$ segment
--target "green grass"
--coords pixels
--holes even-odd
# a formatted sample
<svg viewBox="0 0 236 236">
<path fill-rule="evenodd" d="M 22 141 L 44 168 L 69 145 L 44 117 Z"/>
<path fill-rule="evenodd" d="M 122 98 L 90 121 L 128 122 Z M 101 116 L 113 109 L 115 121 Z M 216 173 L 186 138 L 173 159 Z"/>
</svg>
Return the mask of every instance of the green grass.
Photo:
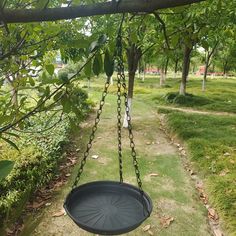
<svg viewBox="0 0 236 236">
<path fill-rule="evenodd" d="M 206 181 L 208 190 L 210 194 L 210 200 L 214 205 L 224 220 L 227 227 L 233 236 L 236 234 L 236 160 L 236 118 L 232 117 L 218 117 L 206 115 L 186 114 L 179 112 L 171 112 L 167 114 L 168 124 L 172 132 L 176 134 L 187 143 L 191 155 L 191 159 L 198 169 L 203 177 Z"/>
<path fill-rule="evenodd" d="M 205 179 L 207 184 L 207 190 L 210 196 L 210 201 L 220 213 L 225 222 L 226 227 L 234 236 L 236 233 L 236 141 L 236 117 L 215 116 L 192 114 L 186 114 L 179 112 L 175 112 L 163 108 L 158 110 L 166 114 L 168 118 L 168 124 L 174 134 L 178 134 L 181 139 L 187 143 L 191 156 L 191 160 L 196 167 L 203 179 Z M 190 78 L 187 87 L 188 94 L 186 97 L 180 96 L 176 96 L 179 87 L 180 79 L 167 79 L 165 87 L 160 88 L 159 83 L 159 78 L 154 76 L 148 76 L 145 82 L 135 80 L 134 110 L 139 114 L 146 114 L 147 117 L 151 115 L 151 110 L 145 111 L 146 107 L 142 105 L 138 106 L 135 104 L 143 102 L 147 105 L 154 107 L 158 105 L 164 105 L 178 107 L 190 107 L 199 110 L 236 113 L 236 78 L 227 79 L 219 78 L 207 80 L 207 91 L 201 92 L 201 78 Z M 160 172 L 160 167 L 165 164 L 159 161 L 156 167 Z M 151 185 L 150 192 L 154 188 L 156 187 Z M 155 127 L 155 124 L 149 124 L 150 126 Z M 94 86 L 98 86 L 96 80 Z M 112 94 L 115 90 L 113 86 Z M 151 132 L 147 135 L 151 136 Z M 174 168 L 168 165 L 169 168 Z M 165 194 L 171 194 L 167 192 Z"/>
<path fill-rule="evenodd" d="M 177 152 L 173 153 L 168 151 L 169 146 L 167 146 L 167 154 L 158 154 L 157 150 L 149 150 L 150 147 L 146 145 L 145 140 L 150 141 L 159 138 L 158 122 L 157 117 L 149 116 L 145 115 L 155 113 L 155 107 L 150 107 L 138 97 L 133 104 L 133 123 L 135 135 L 135 140 L 140 170 L 143 182 L 143 187 L 153 200 L 154 207 L 152 217 L 144 224 L 151 224 L 154 235 L 197 235 L 208 235 L 208 229 L 205 223 L 206 213 L 191 185 L 182 166 Z M 96 154 L 107 164 L 102 164 L 97 160 L 89 159 L 87 163 L 82 176 L 81 183 L 97 180 L 119 180 L 119 175 L 117 154 L 116 119 L 116 97 L 114 94 L 114 87 L 112 87 L 108 96 L 97 135 L 103 139 L 96 141 L 93 147 L 91 155 Z M 123 164 L 124 180 L 137 186 L 128 140 L 124 137 L 123 146 Z M 160 225 L 160 218 L 162 214 L 173 216 L 176 221 L 169 227 L 163 230 Z M 147 91 L 151 92 L 151 88 L 143 88 L 138 86 L 136 89 L 136 95 L 146 95 Z M 101 92 L 92 90 L 90 95 L 94 101 L 99 101 Z M 142 227 L 127 235 L 139 235 L 143 234 Z M 150 173 L 159 173 L 158 177 L 151 179 L 148 177 Z M 123 130 L 123 137 L 129 135 Z M 142 136 L 145 132 L 145 138 Z M 96 80 L 94 85 L 96 88 Z"/>
<path fill-rule="evenodd" d="M 201 78 L 190 77 L 190 78 L 187 84 L 187 90 L 188 96 L 185 97 L 181 96 L 176 96 L 179 89 L 180 79 L 167 79 L 166 84 L 167 85 L 162 88 L 159 87 L 159 79 L 156 77 L 147 77 L 147 79 L 143 84 L 141 81 L 137 81 L 137 85 L 141 87 L 143 86 L 147 88 L 152 89 L 152 93 L 149 98 L 153 99 L 158 104 L 163 105 L 167 105 L 183 107 L 189 107 L 201 110 L 217 111 L 228 112 L 236 113 L 236 78 L 226 79 L 221 78 L 209 79 L 207 82 L 207 87 L 205 92 L 202 92 L 201 87 Z M 169 94 L 169 100 L 167 95 L 167 94 Z"/>
</svg>

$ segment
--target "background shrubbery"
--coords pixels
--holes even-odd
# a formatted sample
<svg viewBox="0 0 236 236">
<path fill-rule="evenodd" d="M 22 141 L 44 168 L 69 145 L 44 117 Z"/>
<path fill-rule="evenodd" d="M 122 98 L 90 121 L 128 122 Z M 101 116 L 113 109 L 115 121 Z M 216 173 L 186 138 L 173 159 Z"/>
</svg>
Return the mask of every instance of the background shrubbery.
<svg viewBox="0 0 236 236">
<path fill-rule="evenodd" d="M 62 154 L 65 147 L 70 141 L 69 138 L 72 125 L 78 124 L 86 115 L 89 110 L 90 106 L 88 99 L 87 93 L 77 87 L 73 92 L 73 96 L 77 96 L 79 101 L 77 105 L 78 112 L 76 116 L 71 113 L 67 113 L 62 116 L 58 114 L 53 116 L 49 113 L 46 113 L 33 117 L 28 121 L 28 125 L 25 129 L 26 133 L 17 131 L 17 133 L 21 138 L 15 138 L 14 142 L 16 143 L 20 151 L 18 151 L 6 143 L 1 142 L 0 147 L 1 153 L 0 160 L 11 160 L 15 162 L 14 167 L 10 174 L 4 179 L 0 181 L 0 228 L 6 220 L 15 218 L 19 216 L 22 208 L 33 192 L 50 181 L 57 172 L 58 163 L 62 158 Z M 47 130 L 47 127 L 54 126 L 52 125 L 57 124 L 52 128 Z M 61 119 L 59 123 L 57 121 Z"/>
</svg>

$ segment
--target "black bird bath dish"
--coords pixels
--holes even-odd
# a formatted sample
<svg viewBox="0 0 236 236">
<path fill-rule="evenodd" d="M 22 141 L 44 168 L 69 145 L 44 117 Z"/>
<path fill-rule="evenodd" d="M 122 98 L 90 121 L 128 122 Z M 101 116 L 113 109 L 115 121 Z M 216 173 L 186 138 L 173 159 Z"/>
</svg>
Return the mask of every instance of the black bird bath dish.
<svg viewBox="0 0 236 236">
<path fill-rule="evenodd" d="M 139 189 L 129 184 L 110 181 L 99 181 L 95 182 L 90 182 L 73 189 L 67 197 L 64 206 L 67 213 L 79 227 L 89 232 L 104 235 L 117 235 L 129 232 L 136 228 L 149 217 L 152 210 L 152 203 L 150 198 L 145 192 L 141 193 Z"/>
<path fill-rule="evenodd" d="M 110 83 L 108 75 L 100 104 L 90 138 L 83 156 L 80 167 L 71 191 L 65 200 L 64 207 L 67 213 L 79 227 L 89 232 L 102 235 L 116 235 L 126 233 L 135 229 L 150 216 L 152 209 L 152 203 L 150 198 L 143 190 L 135 147 L 134 136 L 132 130 L 131 118 L 129 110 L 128 101 L 127 89 L 126 85 L 122 52 L 122 44 L 121 29 L 124 18 L 124 14 L 123 16 L 117 39 L 117 123 L 118 145 L 118 152 L 120 182 L 108 181 L 103 181 L 91 182 L 78 186 L 79 181 L 91 149 L 104 104 Z M 138 188 L 132 185 L 123 182 L 123 170 L 121 132 L 122 134 L 121 111 L 121 103 L 122 87 L 125 100 L 125 108 L 128 125 L 128 135 L 130 142 L 131 154 L 133 162 Z"/>
</svg>

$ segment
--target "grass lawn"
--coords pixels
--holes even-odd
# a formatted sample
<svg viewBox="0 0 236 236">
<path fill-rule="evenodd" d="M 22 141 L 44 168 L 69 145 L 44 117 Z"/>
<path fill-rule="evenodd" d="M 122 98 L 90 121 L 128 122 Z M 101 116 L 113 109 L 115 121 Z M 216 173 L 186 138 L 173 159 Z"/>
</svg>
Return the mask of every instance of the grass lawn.
<svg viewBox="0 0 236 236">
<path fill-rule="evenodd" d="M 236 78 L 226 79 L 218 78 L 212 79 L 208 79 L 206 91 L 202 93 L 201 86 L 201 78 L 190 77 L 190 78 L 187 84 L 187 92 L 189 95 L 185 97 L 182 96 L 175 98 L 179 88 L 180 79 L 175 79 L 167 78 L 166 85 L 162 88 L 159 87 L 159 78 L 155 77 L 147 77 L 146 81 L 143 84 L 142 81 L 136 81 L 138 86 L 136 89 L 137 93 L 142 92 L 139 87 L 145 87 L 147 91 L 142 91 L 148 93 L 147 89 L 151 89 L 151 95 L 148 97 L 155 100 L 156 104 L 163 105 L 168 105 L 180 107 L 190 107 L 196 109 L 203 110 L 216 111 L 229 112 L 236 113 Z M 169 94 L 169 96 L 165 95 Z"/>
<path fill-rule="evenodd" d="M 210 200 L 219 212 L 221 216 L 225 221 L 227 227 L 234 236 L 236 233 L 236 158 L 236 117 L 217 117 L 208 115 L 188 114 L 180 112 L 169 112 L 167 115 L 168 124 L 174 134 L 176 134 L 187 144 L 190 154 L 192 163 L 197 167 L 206 183 L 209 194 Z"/>
<path fill-rule="evenodd" d="M 150 224 L 152 233 L 156 235 L 170 236 L 174 235 L 197 236 L 202 235 L 206 236 L 210 234 L 207 224 L 207 213 L 197 196 L 192 183 L 184 170 L 177 151 L 169 142 L 159 129 L 158 114 L 157 116 L 158 105 L 163 105 L 185 107 L 190 107 L 201 110 L 220 111 L 236 113 L 236 79 L 219 79 L 209 80 L 207 84 L 207 91 L 203 93 L 201 89 L 201 80 L 196 78 L 189 79 L 187 91 L 195 96 L 190 96 L 186 99 L 170 102 L 166 100 L 166 94 L 178 92 L 179 80 L 167 79 L 165 88 L 159 88 L 159 77 L 147 77 L 145 83 L 136 79 L 133 113 L 133 122 L 136 145 L 145 190 L 150 194 L 154 204 L 154 210 L 152 216 L 144 225 Z M 236 234 L 236 117 L 192 114 L 188 114 L 168 110 L 166 113 L 167 123 L 170 130 L 174 135 L 178 135 L 188 147 L 189 157 L 206 184 L 211 203 L 215 206 L 221 217 L 225 221 L 225 226 L 232 236 Z M 99 155 L 98 159 L 89 158 L 80 183 L 104 179 L 119 180 L 118 171 L 116 129 L 116 90 L 115 85 L 110 88 L 110 94 L 107 100 L 91 155 Z M 42 236 L 46 231 L 52 235 L 77 235 L 86 236 L 90 234 L 80 230 L 66 217 L 52 218 L 53 213 L 60 210 L 66 195 L 70 190 L 70 184 L 59 193 L 57 198 L 50 208 L 46 208 L 41 219 L 30 219 L 31 223 L 39 226 L 33 231 L 26 228 L 27 235 Z M 124 141 L 124 179 L 128 182 L 134 184 L 136 182 L 131 160 L 128 140 L 127 137 Z M 88 137 L 89 131 L 94 119 L 90 119 L 83 127 L 83 132 L 79 129 L 75 131 L 75 142 L 79 147 L 83 147 Z M 93 101 L 97 102 L 100 100 L 104 79 L 93 79 L 91 83 L 91 88 L 87 89 Z M 165 229 L 162 224 L 163 217 L 173 217 L 174 221 Z M 128 235 L 140 235 L 144 234 L 143 230 L 140 228 Z M 150 177 L 150 173 L 157 173 L 157 177 Z M 85 86 L 87 82 L 81 82 L 81 87 Z M 70 181 L 72 183 L 75 172 Z M 82 152 L 78 155 L 81 159 Z"/>
<path fill-rule="evenodd" d="M 139 98 L 134 102 L 133 113 L 133 121 L 135 141 L 143 184 L 144 190 L 151 196 L 153 203 L 153 212 L 150 218 L 140 227 L 134 231 L 124 235 L 134 236 L 143 234 L 150 235 L 174 236 L 184 235 L 189 236 L 210 235 L 210 231 L 207 222 L 207 212 L 198 198 L 192 183 L 182 165 L 176 148 L 172 146 L 164 134 L 160 131 L 156 108 L 146 104 L 147 103 Z M 82 176 L 80 184 L 87 182 L 99 180 L 115 180 L 119 181 L 119 175 L 117 154 L 116 107 L 116 97 L 113 93 L 115 89 L 115 86 L 110 89 L 111 93 L 107 98 L 96 138 Z M 30 225 L 23 235 L 42 236 L 47 232 L 51 235 L 68 235 L 73 236 L 77 235 L 84 236 L 93 235 L 81 230 L 66 216 L 55 218 L 51 217 L 55 211 L 60 211 L 65 197 L 71 189 L 70 187 L 76 173 L 76 169 L 70 182 L 58 195 L 58 199 L 53 202 L 51 208 L 46 208 L 41 219 L 37 222 L 38 226 L 33 231 L 29 231 Z M 126 130 L 123 130 L 123 150 L 124 172 L 124 181 L 136 185 L 136 179 L 130 153 L 129 143 Z M 83 126 L 83 134 L 79 128 L 75 133 L 77 137 L 74 141 L 79 146 L 84 148 L 93 123 L 94 118 L 90 118 Z M 95 102 L 100 100 L 101 94 L 100 86 L 103 80 L 93 82 L 93 86 L 89 91 L 91 97 Z M 143 231 L 142 226 L 151 225 L 150 233 Z M 36 217 L 30 219 L 31 224 L 35 224 Z M 98 155 L 98 159 L 92 159 L 91 155 Z M 154 173 L 158 175 L 154 177 L 150 175 Z M 167 219 L 171 219 L 169 223 L 165 223 Z M 79 156 L 82 157 L 82 150 Z"/>
</svg>

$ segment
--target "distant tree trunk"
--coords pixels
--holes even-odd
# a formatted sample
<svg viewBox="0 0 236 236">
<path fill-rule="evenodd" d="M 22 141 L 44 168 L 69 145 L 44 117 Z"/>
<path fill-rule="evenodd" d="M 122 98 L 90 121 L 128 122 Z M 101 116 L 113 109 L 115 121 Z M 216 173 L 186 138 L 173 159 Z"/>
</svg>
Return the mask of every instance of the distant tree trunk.
<svg viewBox="0 0 236 236">
<path fill-rule="evenodd" d="M 165 64 L 165 72 L 164 70 L 165 77 L 165 81 L 167 77 L 168 68 L 169 62 L 169 58 L 167 58 Z"/>
<path fill-rule="evenodd" d="M 204 92 L 206 88 L 207 75 L 209 66 L 209 57 L 208 55 L 205 61 L 205 67 L 203 79 L 202 84 L 202 91 Z"/>
<path fill-rule="evenodd" d="M 205 91 L 206 87 L 206 85 L 208 70 L 209 68 L 211 63 L 210 62 L 213 55 L 217 47 L 218 43 L 217 41 L 214 46 L 211 50 L 206 52 L 205 61 L 205 67 L 203 80 L 202 85 L 202 91 Z"/>
<path fill-rule="evenodd" d="M 184 47 L 184 54 L 183 63 L 182 74 L 182 78 L 180 87 L 179 92 L 180 95 L 186 95 L 186 85 L 189 72 L 190 62 L 190 57 L 192 50 L 193 49 L 186 45 Z"/>
<path fill-rule="evenodd" d="M 162 66 L 160 73 L 160 86 L 161 88 L 164 84 L 165 86 L 165 71 L 163 67 Z"/>
<path fill-rule="evenodd" d="M 227 71 L 228 61 L 226 60 L 223 64 L 223 74 L 224 78 L 227 78 Z"/>
<path fill-rule="evenodd" d="M 178 68 L 179 59 L 178 57 L 175 61 L 174 75 L 175 80 L 177 76 Z"/>
<path fill-rule="evenodd" d="M 146 81 L 145 80 L 146 74 L 146 62 L 144 61 L 143 74 L 142 78 L 142 82 Z"/>
<path fill-rule="evenodd" d="M 133 96 L 134 84 L 135 74 L 137 70 L 139 61 L 142 55 L 141 47 L 140 49 L 136 44 L 133 44 L 129 47 L 131 48 L 126 49 L 127 56 L 128 60 L 128 73 L 129 77 L 128 88 L 128 102 L 129 112 L 131 113 L 132 102 Z M 125 113 L 123 125 L 124 128 L 128 128 L 127 114 Z"/>
</svg>

